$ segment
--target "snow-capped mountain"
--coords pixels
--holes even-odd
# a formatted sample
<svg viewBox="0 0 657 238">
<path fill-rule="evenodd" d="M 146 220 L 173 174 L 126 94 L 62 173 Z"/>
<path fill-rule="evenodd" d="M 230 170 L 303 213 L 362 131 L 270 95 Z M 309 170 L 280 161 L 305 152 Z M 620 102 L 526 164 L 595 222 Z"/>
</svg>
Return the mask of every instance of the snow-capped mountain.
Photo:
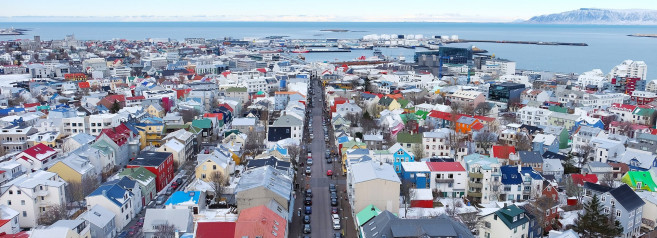
<svg viewBox="0 0 657 238">
<path fill-rule="evenodd" d="M 551 24 L 592 24 L 615 25 L 657 25 L 657 10 L 633 9 L 607 9 L 581 8 L 581 9 L 559 13 L 546 15 L 536 16 L 526 21 L 526 23 Z"/>
</svg>

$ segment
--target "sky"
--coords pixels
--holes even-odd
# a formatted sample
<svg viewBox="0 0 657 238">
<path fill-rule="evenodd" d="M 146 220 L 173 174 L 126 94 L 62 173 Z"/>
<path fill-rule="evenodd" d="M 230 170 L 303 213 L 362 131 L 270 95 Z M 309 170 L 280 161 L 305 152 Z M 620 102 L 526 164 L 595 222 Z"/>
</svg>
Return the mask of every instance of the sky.
<svg viewBox="0 0 657 238">
<path fill-rule="evenodd" d="M 556 13 L 582 8 L 633 9 L 657 9 L 657 0 L 635 0 L 631 1 L 605 0 L 469 0 L 462 1 L 448 0 L 332 0 L 326 1 L 298 0 L 126 0 L 100 1 L 58 0 L 24 0 L 18 1 L 0 0 L 0 22 L 43 21 L 220 21 L 308 21 L 351 22 L 355 21 L 366 22 L 425 22 L 510 22 L 516 20 L 525 20 L 537 15 Z"/>
</svg>

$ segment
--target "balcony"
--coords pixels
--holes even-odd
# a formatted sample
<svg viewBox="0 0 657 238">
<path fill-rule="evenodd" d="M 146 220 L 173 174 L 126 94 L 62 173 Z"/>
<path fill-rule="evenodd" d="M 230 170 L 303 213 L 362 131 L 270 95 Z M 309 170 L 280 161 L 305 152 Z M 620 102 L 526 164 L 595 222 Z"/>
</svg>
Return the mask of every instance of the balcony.
<svg viewBox="0 0 657 238">
<path fill-rule="evenodd" d="M 482 183 L 470 182 L 468 184 L 469 189 L 470 188 L 483 188 L 483 184 Z"/>
<path fill-rule="evenodd" d="M 467 192 L 468 196 L 474 197 L 476 198 L 480 198 L 482 197 L 482 193 L 478 192 L 468 192 L 468 194 Z"/>
<path fill-rule="evenodd" d="M 468 173 L 468 177 L 471 178 L 477 178 L 481 179 L 483 178 L 483 174 L 481 173 Z"/>
<path fill-rule="evenodd" d="M 435 182 L 438 183 L 454 183 L 454 179 L 437 178 L 436 179 L 435 177 Z"/>
<path fill-rule="evenodd" d="M 39 190 L 34 193 L 35 195 L 44 197 L 48 195 L 48 191 L 47 189 L 45 190 Z"/>
</svg>

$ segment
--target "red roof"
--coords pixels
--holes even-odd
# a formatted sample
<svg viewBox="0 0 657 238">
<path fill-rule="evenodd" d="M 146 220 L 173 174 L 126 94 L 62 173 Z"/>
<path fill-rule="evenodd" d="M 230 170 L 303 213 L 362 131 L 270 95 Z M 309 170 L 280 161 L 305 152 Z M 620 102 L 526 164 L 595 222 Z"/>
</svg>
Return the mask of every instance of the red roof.
<svg viewBox="0 0 657 238">
<path fill-rule="evenodd" d="M 235 237 L 236 223 L 234 222 L 198 222 L 195 237 L 198 238 L 231 238 Z"/>
<path fill-rule="evenodd" d="M 42 105 L 38 102 L 36 103 L 25 103 L 23 104 L 24 108 L 36 107 Z"/>
<path fill-rule="evenodd" d="M 97 139 L 104 134 L 114 141 L 118 146 L 121 146 L 127 142 L 131 132 L 129 128 L 123 124 L 119 125 L 119 126 L 112 128 L 103 129 L 99 135 L 96 139 Z"/>
<path fill-rule="evenodd" d="M 497 119 L 489 117 L 483 116 L 475 116 L 473 117 L 481 121 L 492 122 L 496 120 Z"/>
<path fill-rule="evenodd" d="M 205 118 L 208 118 L 213 117 L 218 119 L 216 120 L 223 120 L 223 114 L 221 113 L 206 113 L 202 116 Z"/>
<path fill-rule="evenodd" d="M 630 126 L 632 130 L 641 130 L 650 129 L 650 127 L 645 125 L 643 125 L 632 123 Z M 619 121 L 612 121 L 610 124 L 611 127 L 616 127 L 620 125 L 622 123 Z"/>
<path fill-rule="evenodd" d="M 126 98 L 125 95 L 118 95 L 114 94 L 116 95 L 109 95 L 104 98 L 104 100 L 106 100 L 112 103 L 114 103 L 116 101 L 120 102 L 124 102 Z"/>
<path fill-rule="evenodd" d="M 584 182 L 597 183 L 598 181 L 598 177 L 594 174 L 589 174 L 585 175 L 581 174 L 570 174 L 572 177 L 573 182 L 579 185 L 583 186 L 584 184 Z"/>
<path fill-rule="evenodd" d="M 221 73 L 224 77 L 226 77 L 230 74 L 232 73 L 229 71 L 225 71 Z"/>
<path fill-rule="evenodd" d="M 78 85 L 79 88 L 90 88 L 90 86 L 89 82 L 79 82 Z"/>
<path fill-rule="evenodd" d="M 126 100 L 144 100 L 145 98 L 145 96 L 135 96 L 131 97 L 127 97 Z"/>
<path fill-rule="evenodd" d="M 0 220 L 0 227 L 4 226 L 6 224 L 10 221 L 10 219 L 6 219 L 4 220 Z"/>
<path fill-rule="evenodd" d="M 446 120 L 450 120 L 451 114 L 451 113 L 444 112 L 435 110 L 432 110 L 428 115 L 428 117 L 436 118 Z"/>
<path fill-rule="evenodd" d="M 464 167 L 458 162 L 427 162 L 427 164 L 431 172 L 442 172 L 461 171 L 465 171 Z"/>
<path fill-rule="evenodd" d="M 177 90 L 176 88 L 175 92 L 176 90 L 176 95 L 178 99 L 184 98 L 192 89 L 187 89 Z"/>
<path fill-rule="evenodd" d="M 516 151 L 515 147 L 508 145 L 496 145 L 492 146 L 493 153 L 493 157 L 501 159 L 509 159 L 510 152 L 511 153 L 516 153 Z"/>
<path fill-rule="evenodd" d="M 474 126 L 473 124 L 471 128 L 474 130 L 477 130 L 478 131 L 484 128 L 484 125 L 480 122 L 479 121 L 475 121 Z"/>
<path fill-rule="evenodd" d="M 49 147 L 42 143 L 40 143 L 27 149 L 23 151 L 22 152 L 34 158 L 42 161 L 50 157 L 55 155 L 57 152 L 53 149 Z M 39 158 L 38 154 L 39 155 L 43 155 L 44 154 L 48 154 L 49 156 Z M 27 160 L 28 158 L 23 157 L 23 159 Z"/>
<path fill-rule="evenodd" d="M 258 68 L 256 69 L 258 72 L 265 73 L 268 71 L 264 68 Z"/>
<path fill-rule="evenodd" d="M 255 207 L 242 210 L 240 213 L 236 223 L 235 237 L 242 237 L 247 236 L 252 237 L 259 236 L 263 238 L 275 238 L 280 237 L 286 234 L 287 222 L 286 220 L 263 205 Z M 277 233 L 278 237 L 274 235 L 273 232 Z M 278 228 L 277 231 L 274 227 Z"/>
<path fill-rule="evenodd" d="M 630 112 L 636 109 L 637 106 L 625 104 L 615 103 L 613 103 L 612 106 L 612 108 L 614 108 L 622 110 L 630 111 Z"/>
<path fill-rule="evenodd" d="M 227 108 L 232 114 L 233 110 L 233 109 L 229 104 L 225 103 L 221 103 L 223 104 L 219 104 L 218 107 L 222 107 L 222 106 Z"/>
<path fill-rule="evenodd" d="M 30 237 L 29 234 L 24 231 L 21 231 L 21 232 L 14 234 L 8 234 L 0 235 L 0 238 L 28 238 Z"/>
</svg>

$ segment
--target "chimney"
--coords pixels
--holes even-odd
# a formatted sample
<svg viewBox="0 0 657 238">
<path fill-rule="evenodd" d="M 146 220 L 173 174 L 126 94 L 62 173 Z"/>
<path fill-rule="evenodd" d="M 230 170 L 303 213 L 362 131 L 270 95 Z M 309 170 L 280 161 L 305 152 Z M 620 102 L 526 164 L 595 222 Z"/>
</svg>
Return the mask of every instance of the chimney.
<svg viewBox="0 0 657 238">
<path fill-rule="evenodd" d="M 521 164 L 522 163 L 518 162 L 517 167 L 518 169 L 518 173 L 522 172 L 521 171 Z"/>
</svg>

